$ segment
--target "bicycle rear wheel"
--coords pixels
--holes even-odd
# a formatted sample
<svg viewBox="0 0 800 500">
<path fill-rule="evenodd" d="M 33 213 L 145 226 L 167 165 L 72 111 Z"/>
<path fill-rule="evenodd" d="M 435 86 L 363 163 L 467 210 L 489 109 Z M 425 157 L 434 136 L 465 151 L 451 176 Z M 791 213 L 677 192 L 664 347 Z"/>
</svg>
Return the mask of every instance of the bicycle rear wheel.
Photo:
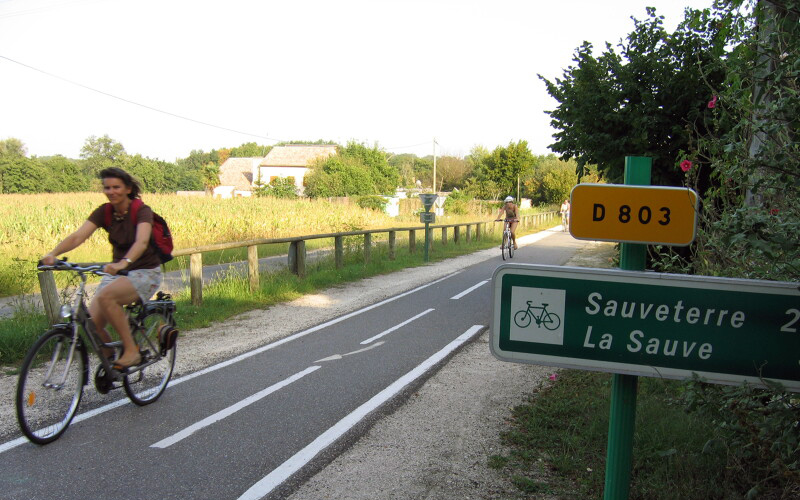
<svg viewBox="0 0 800 500">
<path fill-rule="evenodd" d="M 155 402 L 163 393 L 171 377 L 175 363 L 176 349 L 175 345 L 162 356 L 160 350 L 159 332 L 163 326 L 174 326 L 170 318 L 162 312 L 151 312 L 145 316 L 142 322 L 142 327 L 135 332 L 134 337 L 139 346 L 142 353 L 143 364 L 153 360 L 153 362 L 140 370 L 125 376 L 123 380 L 123 387 L 130 400 L 136 404 L 142 406 Z"/>
<path fill-rule="evenodd" d="M 507 256 L 507 254 L 509 251 L 509 244 L 510 240 L 508 232 L 504 232 L 503 235 L 502 245 L 501 248 L 501 252 L 503 260 L 506 260 Z M 510 254 L 509 257 L 510 259 Z"/>
<path fill-rule="evenodd" d="M 17 418 L 22 431 L 27 438 L 37 444 L 46 444 L 55 440 L 67 429 L 76 412 L 82 396 L 82 391 L 87 379 L 87 355 L 85 346 L 78 340 L 73 340 L 71 331 L 64 329 L 53 329 L 41 336 L 27 354 L 19 375 L 16 396 Z"/>
<path fill-rule="evenodd" d="M 509 258 L 513 258 L 514 252 L 515 251 L 514 246 L 514 240 L 510 238 L 509 237 L 508 244 L 508 250 Z"/>
</svg>

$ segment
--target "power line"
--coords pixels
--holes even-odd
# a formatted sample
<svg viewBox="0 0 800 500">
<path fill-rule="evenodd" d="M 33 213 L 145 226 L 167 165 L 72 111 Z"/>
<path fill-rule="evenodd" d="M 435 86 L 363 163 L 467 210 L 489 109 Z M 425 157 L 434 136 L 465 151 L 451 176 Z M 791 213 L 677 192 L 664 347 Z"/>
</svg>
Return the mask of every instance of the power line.
<svg viewBox="0 0 800 500">
<path fill-rule="evenodd" d="M 37 68 L 2 55 L 0 55 L 0 58 L 32 70 L 66 82 L 71 84 L 115 99 L 153 111 L 184 120 L 198 124 L 240 134 L 258 138 L 278 142 L 282 140 L 264 136 L 217 125 L 166 111 L 147 105 L 143 104 L 102 91 L 43 70 Z"/>
</svg>

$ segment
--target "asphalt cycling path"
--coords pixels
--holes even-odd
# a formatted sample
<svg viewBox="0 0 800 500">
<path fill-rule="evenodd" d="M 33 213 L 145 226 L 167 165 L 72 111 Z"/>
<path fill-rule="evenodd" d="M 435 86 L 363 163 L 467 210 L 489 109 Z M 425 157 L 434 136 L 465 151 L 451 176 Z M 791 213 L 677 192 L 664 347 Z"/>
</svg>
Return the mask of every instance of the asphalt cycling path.
<svg viewBox="0 0 800 500">
<path fill-rule="evenodd" d="M 490 321 L 491 275 L 501 261 L 499 248 L 496 257 L 349 313 L 173 381 L 157 404 L 139 408 L 124 399 L 82 414 L 58 441 L 42 447 L 17 439 L 0 444 L 0 491 L 4 499 L 60 498 L 67 499 L 107 498 L 111 497 L 225 499 L 285 498 L 304 480 L 325 465 L 368 429 L 371 423 L 396 406 L 461 347 L 485 331 Z M 512 261 L 562 266 L 581 245 L 565 232 L 545 231 L 537 242 L 520 248 Z"/>
</svg>

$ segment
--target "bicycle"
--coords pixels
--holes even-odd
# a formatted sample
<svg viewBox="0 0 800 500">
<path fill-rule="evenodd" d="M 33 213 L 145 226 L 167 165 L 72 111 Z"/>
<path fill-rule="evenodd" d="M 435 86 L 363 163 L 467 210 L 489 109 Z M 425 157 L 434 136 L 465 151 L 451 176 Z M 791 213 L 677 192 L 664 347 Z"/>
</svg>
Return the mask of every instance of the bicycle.
<svg viewBox="0 0 800 500">
<path fill-rule="evenodd" d="M 562 231 L 566 232 L 569 231 L 569 216 L 568 212 L 561 212 Z"/>
<path fill-rule="evenodd" d="M 113 368 L 113 356 L 105 357 L 102 348 L 113 348 L 115 355 L 122 355 L 122 341 L 103 343 L 97 335 L 85 302 L 85 290 L 88 274 L 105 276 L 102 264 L 82 265 L 63 260 L 51 265 L 38 265 L 38 270 L 69 271 L 80 277 L 72 303 L 62 305 L 60 315 L 63 322 L 55 324 L 37 340 L 27 353 L 19 374 L 16 396 L 17 419 L 23 433 L 32 442 L 42 445 L 58 439 L 66 430 L 76 413 L 89 375 L 89 358 L 87 344 L 97 354 L 100 363 L 94 375 L 94 386 L 101 395 L 122 387 L 132 403 L 142 406 L 155 402 L 163 393 L 172 375 L 175 363 L 177 331 L 174 318 L 175 304 L 167 293 L 158 292 L 156 299 L 145 303 L 139 302 L 125 306 L 134 339 L 139 346 L 142 362 L 121 372 Z"/>
<path fill-rule="evenodd" d="M 517 219 L 496 219 L 495 222 L 500 221 L 504 222 L 504 230 L 502 238 L 501 253 L 503 260 L 506 260 L 506 255 L 508 255 L 508 259 L 513 258 L 514 250 L 514 242 L 512 238 L 511 231 L 511 223 L 519 221 Z"/>
<path fill-rule="evenodd" d="M 530 325 L 532 319 L 536 321 L 536 326 L 543 326 L 549 330 L 556 330 L 560 325 L 561 319 L 557 314 L 547 311 L 548 304 L 544 303 L 540 306 L 535 307 L 531 305 L 532 301 L 527 301 L 527 309 L 518 311 L 514 316 L 514 321 L 517 326 L 521 328 L 524 328 Z M 541 310 L 540 314 L 537 317 L 533 312 L 533 310 Z"/>
</svg>

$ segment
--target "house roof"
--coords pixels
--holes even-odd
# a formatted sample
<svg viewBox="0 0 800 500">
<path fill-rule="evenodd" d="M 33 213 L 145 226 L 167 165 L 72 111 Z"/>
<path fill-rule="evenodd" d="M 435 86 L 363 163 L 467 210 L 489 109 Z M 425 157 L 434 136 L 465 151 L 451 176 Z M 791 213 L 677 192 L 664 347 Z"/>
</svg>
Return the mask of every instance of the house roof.
<svg viewBox="0 0 800 500">
<path fill-rule="evenodd" d="M 319 158 L 326 158 L 332 155 L 336 154 L 336 145 L 287 145 L 285 146 L 277 146 L 272 149 L 259 165 L 265 167 L 276 166 L 307 167 L 315 160 Z"/>
<path fill-rule="evenodd" d="M 262 158 L 228 158 L 220 168 L 219 180 L 221 186 L 232 186 L 238 190 L 252 190 L 253 168 Z"/>
</svg>

